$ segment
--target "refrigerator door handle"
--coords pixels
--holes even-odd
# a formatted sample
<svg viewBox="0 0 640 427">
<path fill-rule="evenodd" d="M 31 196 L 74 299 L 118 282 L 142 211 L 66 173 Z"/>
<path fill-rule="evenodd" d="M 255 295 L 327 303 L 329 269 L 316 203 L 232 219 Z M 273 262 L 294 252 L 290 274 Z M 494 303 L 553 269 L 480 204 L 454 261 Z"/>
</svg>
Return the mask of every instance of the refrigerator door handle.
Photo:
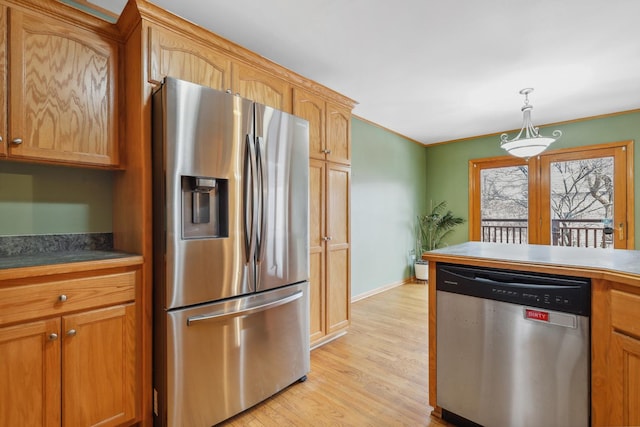
<svg viewBox="0 0 640 427">
<path fill-rule="evenodd" d="M 256 250 L 257 252 L 257 262 L 260 262 L 263 256 L 264 250 L 264 238 L 266 230 L 266 220 L 265 207 L 267 195 L 267 170 L 264 163 L 265 162 L 264 147 L 264 137 L 256 137 L 256 151 L 258 175 L 257 176 L 258 180 L 259 214 L 258 218 L 259 222 L 259 230 Z"/>
<path fill-rule="evenodd" d="M 243 203 L 244 233 L 245 253 L 246 257 L 245 262 L 250 264 L 255 253 L 257 216 L 256 212 L 257 208 L 256 197 L 257 188 L 256 187 L 256 159 L 253 140 L 253 136 L 248 134 L 245 143 L 245 154 L 243 174 Z"/>
<path fill-rule="evenodd" d="M 297 292 L 283 298 L 265 303 L 252 307 L 237 311 L 228 312 L 211 314 L 205 314 L 188 317 L 186 322 L 188 327 L 195 323 L 208 320 L 218 320 L 216 321 L 225 320 L 231 318 L 242 317 L 246 316 L 270 309 L 292 302 L 302 297 L 303 293 L 302 291 L 297 291 Z"/>
</svg>

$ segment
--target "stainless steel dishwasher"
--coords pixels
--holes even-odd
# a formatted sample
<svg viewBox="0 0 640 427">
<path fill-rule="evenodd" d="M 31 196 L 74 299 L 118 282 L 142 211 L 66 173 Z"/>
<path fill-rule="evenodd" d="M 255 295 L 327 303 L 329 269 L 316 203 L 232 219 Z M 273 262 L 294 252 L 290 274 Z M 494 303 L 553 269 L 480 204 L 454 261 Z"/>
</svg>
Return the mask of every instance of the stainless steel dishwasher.
<svg viewBox="0 0 640 427">
<path fill-rule="evenodd" d="M 443 419 L 460 426 L 477 425 L 496 427 L 541 426 L 554 427 L 590 426 L 590 279 L 438 263 L 436 280 L 437 310 L 437 403 L 443 410 Z"/>
</svg>

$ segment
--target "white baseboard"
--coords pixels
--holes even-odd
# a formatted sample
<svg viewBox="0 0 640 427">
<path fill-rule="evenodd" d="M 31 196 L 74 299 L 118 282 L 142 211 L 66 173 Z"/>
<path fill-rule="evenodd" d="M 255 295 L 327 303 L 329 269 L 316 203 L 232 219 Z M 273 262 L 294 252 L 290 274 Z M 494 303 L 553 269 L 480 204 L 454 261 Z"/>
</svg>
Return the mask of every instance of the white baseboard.
<svg viewBox="0 0 640 427">
<path fill-rule="evenodd" d="M 352 296 L 351 300 L 351 304 L 358 301 L 380 293 L 399 286 L 410 283 L 415 283 L 416 281 L 415 277 L 410 277 L 398 282 L 394 283 L 373 289 L 364 293 L 354 296 Z"/>
</svg>

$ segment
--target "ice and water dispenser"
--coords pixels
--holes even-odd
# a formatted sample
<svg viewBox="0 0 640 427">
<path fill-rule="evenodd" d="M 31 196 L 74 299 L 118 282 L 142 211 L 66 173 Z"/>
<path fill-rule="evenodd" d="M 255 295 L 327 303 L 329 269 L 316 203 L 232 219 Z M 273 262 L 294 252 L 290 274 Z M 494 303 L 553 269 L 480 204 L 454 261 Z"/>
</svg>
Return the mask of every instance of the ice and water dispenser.
<svg viewBox="0 0 640 427">
<path fill-rule="evenodd" d="M 182 176 L 182 229 L 183 239 L 195 239 L 228 237 L 228 183 L 226 179 L 219 179 L 210 177 Z"/>
</svg>

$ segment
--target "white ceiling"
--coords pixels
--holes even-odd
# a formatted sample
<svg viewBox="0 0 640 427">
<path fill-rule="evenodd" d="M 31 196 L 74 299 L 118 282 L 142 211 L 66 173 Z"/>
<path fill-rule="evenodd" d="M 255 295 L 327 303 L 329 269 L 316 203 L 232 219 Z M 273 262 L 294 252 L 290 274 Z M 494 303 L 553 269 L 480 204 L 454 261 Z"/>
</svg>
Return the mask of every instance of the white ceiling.
<svg viewBox="0 0 640 427">
<path fill-rule="evenodd" d="M 524 99 L 519 90 L 526 87 L 536 88 L 530 96 L 534 124 L 539 125 L 640 108 L 640 0 L 245 0 L 152 0 L 158 5 L 357 101 L 355 115 L 426 144 L 517 129 L 522 125 L 521 107 Z M 125 0 L 91 0 L 96 4 L 119 14 Z"/>
</svg>

